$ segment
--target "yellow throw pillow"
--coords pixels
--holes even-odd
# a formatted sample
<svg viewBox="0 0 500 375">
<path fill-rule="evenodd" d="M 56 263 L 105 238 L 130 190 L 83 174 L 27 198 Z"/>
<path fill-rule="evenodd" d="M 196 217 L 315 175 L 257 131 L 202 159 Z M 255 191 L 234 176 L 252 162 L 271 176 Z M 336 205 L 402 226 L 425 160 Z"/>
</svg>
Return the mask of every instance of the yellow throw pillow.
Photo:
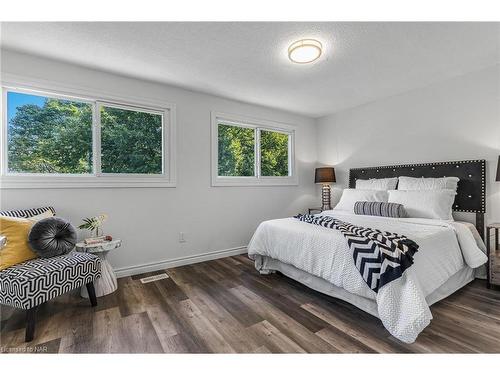
<svg viewBox="0 0 500 375">
<path fill-rule="evenodd" d="M 37 257 L 37 256 L 31 249 L 28 242 L 28 234 L 34 222 L 27 219 L 19 218 L 15 218 L 0 216 L 0 235 L 6 237 L 6 243 L 4 247 L 0 249 L 0 271 L 12 266 Z"/>
</svg>

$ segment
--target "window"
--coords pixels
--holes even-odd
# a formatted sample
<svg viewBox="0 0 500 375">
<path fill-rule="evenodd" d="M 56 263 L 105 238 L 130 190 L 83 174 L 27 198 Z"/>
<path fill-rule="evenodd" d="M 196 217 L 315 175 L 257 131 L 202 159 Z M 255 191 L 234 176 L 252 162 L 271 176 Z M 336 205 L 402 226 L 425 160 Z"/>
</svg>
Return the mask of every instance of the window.
<svg viewBox="0 0 500 375">
<path fill-rule="evenodd" d="M 173 150 L 173 134 L 171 120 L 171 108 L 163 108 L 138 105 L 117 101 L 82 98 L 70 95 L 15 87 L 3 87 L 4 102 L 2 149 L 2 187 L 83 187 L 87 185 L 98 186 L 174 186 L 174 176 L 172 152 L 167 152 Z"/>
<path fill-rule="evenodd" d="M 289 164 L 289 151 L 290 135 L 286 133 L 267 130 L 260 130 L 260 160 L 261 166 L 260 168 L 262 176 L 276 176 L 285 177 L 290 175 Z"/>
<path fill-rule="evenodd" d="M 218 126 L 218 176 L 231 176 L 235 177 L 240 176 L 255 176 L 255 129 L 238 126 L 228 125 L 220 123 Z"/>
<path fill-rule="evenodd" d="M 163 118 L 162 114 L 109 106 L 100 106 L 101 140 L 101 173 L 151 174 L 162 174 L 162 126 Z"/>
<path fill-rule="evenodd" d="M 7 169 L 9 173 L 66 174 L 87 174 L 92 172 L 92 104 L 79 101 L 59 99 L 15 92 L 7 92 L 7 107 L 8 117 L 7 140 L 8 162 Z"/>
<path fill-rule="evenodd" d="M 262 185 L 297 185 L 297 180 L 294 169 L 294 127 L 289 125 L 267 121 L 258 120 L 231 115 L 212 113 L 212 186 Z"/>
</svg>

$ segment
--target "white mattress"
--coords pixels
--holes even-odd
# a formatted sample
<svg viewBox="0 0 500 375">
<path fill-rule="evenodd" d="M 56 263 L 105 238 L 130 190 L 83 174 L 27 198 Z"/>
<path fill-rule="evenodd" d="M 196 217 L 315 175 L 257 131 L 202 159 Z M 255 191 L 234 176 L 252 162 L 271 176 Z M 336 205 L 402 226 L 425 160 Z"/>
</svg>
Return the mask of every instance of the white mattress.
<svg viewBox="0 0 500 375">
<path fill-rule="evenodd" d="M 352 255 L 342 234 L 338 231 L 302 222 L 292 218 L 274 220 L 263 222 L 257 229 L 249 245 L 249 256 L 254 259 L 259 255 L 265 257 L 275 259 L 326 281 L 351 294 L 373 301 L 377 307 L 377 314 L 391 334 L 405 342 L 413 342 L 417 336 L 429 323 L 432 317 L 426 298 L 444 284 L 455 274 L 465 268 L 477 268 L 486 262 L 486 256 L 475 239 L 470 230 L 464 224 L 437 220 L 421 219 L 398 219 L 356 215 L 335 211 L 330 211 L 322 213 L 359 226 L 375 228 L 404 235 L 418 243 L 420 249 L 415 256 L 413 266 L 408 269 L 401 278 L 388 284 L 375 293 L 367 286 L 353 262 Z"/>
</svg>

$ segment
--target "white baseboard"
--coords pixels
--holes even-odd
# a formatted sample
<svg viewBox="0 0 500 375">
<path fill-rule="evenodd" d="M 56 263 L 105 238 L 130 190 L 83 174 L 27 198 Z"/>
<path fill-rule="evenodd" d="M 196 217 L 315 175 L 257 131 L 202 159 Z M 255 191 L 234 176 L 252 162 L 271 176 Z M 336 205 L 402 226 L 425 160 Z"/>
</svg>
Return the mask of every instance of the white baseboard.
<svg viewBox="0 0 500 375">
<path fill-rule="evenodd" d="M 134 266 L 118 268 L 114 270 L 118 278 L 123 277 L 130 276 L 147 272 L 152 272 L 180 266 L 192 264 L 226 257 L 243 254 L 247 252 L 247 245 L 238 247 L 210 252 L 162 261 L 143 264 Z"/>
</svg>

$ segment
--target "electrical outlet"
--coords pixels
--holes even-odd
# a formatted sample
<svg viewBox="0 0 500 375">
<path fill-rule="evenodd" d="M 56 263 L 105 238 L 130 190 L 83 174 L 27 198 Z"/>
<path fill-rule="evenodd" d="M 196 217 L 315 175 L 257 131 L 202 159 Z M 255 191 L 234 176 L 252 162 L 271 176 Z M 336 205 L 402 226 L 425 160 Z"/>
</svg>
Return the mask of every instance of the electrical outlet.
<svg viewBox="0 0 500 375">
<path fill-rule="evenodd" d="M 179 232 L 179 243 L 183 243 L 188 241 L 185 238 L 185 232 Z"/>
</svg>

